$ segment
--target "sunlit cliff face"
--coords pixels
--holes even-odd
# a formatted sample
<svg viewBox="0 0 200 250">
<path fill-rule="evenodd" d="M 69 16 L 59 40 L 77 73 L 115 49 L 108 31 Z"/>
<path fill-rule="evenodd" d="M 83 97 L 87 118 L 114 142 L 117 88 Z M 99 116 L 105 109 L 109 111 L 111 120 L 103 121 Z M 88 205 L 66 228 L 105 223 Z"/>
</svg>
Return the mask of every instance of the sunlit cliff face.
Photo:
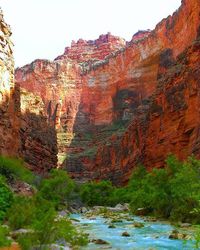
<svg viewBox="0 0 200 250">
<path fill-rule="evenodd" d="M 11 34 L 10 27 L 4 22 L 3 15 L 2 11 L 0 9 L 0 84 L 0 104 L 7 101 L 10 97 L 10 93 L 11 91 L 14 87 L 14 80 L 13 76 L 14 72 L 14 67 L 13 54 L 12 49 L 13 45 L 10 38 Z"/>
<path fill-rule="evenodd" d="M 71 47 L 66 49 L 64 53 L 52 62 L 45 60 L 37 60 L 30 64 L 16 70 L 15 76 L 17 84 L 26 91 L 30 93 L 32 101 L 28 101 L 27 97 L 22 97 L 21 104 L 23 110 L 27 105 L 30 111 L 38 115 L 42 114 L 49 125 L 56 129 L 56 144 L 58 151 L 58 164 L 67 169 L 72 176 L 79 178 L 109 178 L 116 181 L 127 179 L 135 165 L 139 163 L 146 163 L 148 168 L 151 164 L 161 167 L 168 151 L 162 150 L 162 156 L 157 157 L 159 164 L 155 160 L 157 151 L 149 149 L 152 144 L 151 124 L 146 121 L 151 121 L 165 129 L 166 139 L 170 136 L 168 132 L 172 128 L 164 127 L 162 117 L 157 121 L 150 119 L 152 99 L 157 92 L 160 85 L 167 81 L 168 72 L 177 72 L 176 62 L 181 53 L 190 46 L 197 37 L 200 24 L 200 2 L 195 0 L 185 0 L 177 12 L 160 22 L 153 31 L 145 31 L 137 33 L 130 42 L 125 44 L 123 39 L 117 38 L 109 34 L 100 36 L 96 41 L 85 41 L 81 39 L 76 43 L 73 42 Z M 159 105 L 154 105 L 153 110 L 165 110 L 165 97 L 161 95 L 159 101 Z M 168 146 L 171 152 L 177 153 L 177 146 Z M 171 81 L 173 85 L 176 78 L 176 74 Z M 37 108 L 37 101 L 40 108 L 39 114 Z M 185 156 L 191 151 L 187 149 Z M 166 140 L 159 139 L 162 143 Z"/>
<path fill-rule="evenodd" d="M 16 99 L 16 91 L 14 83 L 14 64 L 12 47 L 13 47 L 10 36 L 11 36 L 11 31 L 9 26 L 5 22 L 3 18 L 3 14 L 0 9 L 0 154 L 17 155 L 19 148 L 19 114 L 20 110 L 19 109 L 18 102 Z"/>
</svg>

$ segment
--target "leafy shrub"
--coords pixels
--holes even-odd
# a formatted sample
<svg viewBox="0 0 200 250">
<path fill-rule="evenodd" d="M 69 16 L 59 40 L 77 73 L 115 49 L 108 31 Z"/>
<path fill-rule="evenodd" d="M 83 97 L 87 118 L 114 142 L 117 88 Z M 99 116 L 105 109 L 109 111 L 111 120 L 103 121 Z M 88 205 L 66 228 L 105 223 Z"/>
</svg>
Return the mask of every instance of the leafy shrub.
<svg viewBox="0 0 200 250">
<path fill-rule="evenodd" d="M 194 216 L 191 212 L 194 208 L 199 207 L 200 193 L 199 194 L 200 186 L 200 161 L 190 158 L 185 162 L 181 162 L 177 160 L 174 156 L 169 156 L 166 161 L 167 165 L 165 169 L 153 169 L 151 173 L 146 173 L 143 177 L 138 179 L 139 176 L 133 174 L 129 184 L 129 192 L 131 192 L 131 207 L 134 213 L 139 207 L 144 207 L 149 209 L 151 211 L 156 215 L 175 220 L 200 222 L 200 216 Z"/>
<path fill-rule="evenodd" d="M 73 191 L 75 186 L 74 182 L 72 181 L 66 172 L 67 171 L 60 170 L 56 169 L 58 170 L 52 170 L 48 179 L 44 179 L 41 184 L 40 188 L 39 193 L 43 198 L 50 201 L 54 203 L 55 207 L 57 208 L 62 205 L 66 205 L 66 202 L 70 200 Z"/>
<path fill-rule="evenodd" d="M 167 186 L 168 186 L 166 171 L 165 169 L 159 169 L 161 170 L 154 169 L 151 173 L 147 174 L 144 179 L 141 180 L 141 184 L 140 189 L 135 189 L 132 193 L 131 208 L 135 211 L 137 208 L 142 207 L 148 208 L 150 211 L 152 210 L 159 215 L 163 215 L 163 216 L 167 215 L 168 206 L 169 202 L 167 194 L 168 190 Z"/>
<path fill-rule="evenodd" d="M 9 231 L 7 227 L 0 225 L 0 247 L 9 247 L 11 245 L 11 241 L 8 237 L 9 235 Z"/>
<path fill-rule="evenodd" d="M 109 196 L 108 201 L 109 199 L 109 205 L 114 206 L 118 204 L 120 204 L 129 203 L 131 200 L 131 193 L 129 189 L 128 188 L 128 187 L 121 188 L 113 187 L 113 189 Z"/>
<path fill-rule="evenodd" d="M 23 163 L 23 161 L 18 159 L 6 157 L 4 156 L 0 156 L 0 175 L 1 175 L 5 176 L 8 181 L 10 182 L 16 179 L 18 179 L 24 181 L 28 183 L 32 183 L 34 179 L 34 176 L 31 171 L 26 168 Z"/>
<path fill-rule="evenodd" d="M 134 170 L 132 174 L 128 184 L 128 188 L 130 191 L 133 190 L 137 190 L 141 188 L 142 184 L 142 180 L 146 177 L 147 173 L 147 172 L 146 168 L 142 165 L 138 165 Z"/>
<path fill-rule="evenodd" d="M 111 201 L 111 194 L 113 191 L 113 187 L 110 181 L 102 181 L 100 182 L 92 182 L 86 183 L 81 186 L 80 194 L 83 202 L 90 206 L 99 205 L 110 205 Z"/>
<path fill-rule="evenodd" d="M 7 215 L 8 224 L 12 230 L 16 230 L 22 228 L 32 229 L 31 231 L 25 234 L 22 234 L 17 237 L 17 241 L 21 246 L 23 250 L 28 250 L 33 246 L 41 247 L 41 246 L 54 243 L 58 240 L 64 240 L 69 243 L 73 245 L 82 245 L 87 244 L 87 237 L 83 234 L 81 232 L 77 232 L 75 228 L 67 218 L 63 219 L 57 219 L 56 217 L 57 213 L 52 202 L 43 199 L 40 195 L 36 195 L 31 198 L 23 197 L 22 196 L 16 197 L 14 202 Z"/>
<path fill-rule="evenodd" d="M 7 185 L 6 184 L 2 176 L 0 176 L 0 223 L 3 220 L 7 210 L 11 205 L 13 199 L 13 195 L 11 191 Z"/>
<path fill-rule="evenodd" d="M 8 211 L 6 216 L 9 225 L 12 230 L 16 230 L 21 228 L 25 228 L 29 226 L 33 221 L 34 220 L 35 212 L 36 208 L 35 207 L 33 198 L 21 196 L 16 196 L 13 201 L 12 205 Z"/>
<path fill-rule="evenodd" d="M 31 233 L 21 235 L 17 240 L 23 250 L 28 250 L 33 246 L 37 246 L 37 249 L 44 249 L 45 244 L 46 245 L 48 250 L 48 245 L 51 244 L 58 242 L 66 242 L 74 246 L 83 246 L 87 244 L 88 240 L 86 235 L 80 232 L 77 232 L 76 228 L 74 227 L 70 221 L 65 219 L 55 220 L 53 211 L 49 210 L 48 212 L 41 221 L 38 220 L 36 224 L 32 227 L 36 230 Z"/>
<path fill-rule="evenodd" d="M 195 233 L 194 238 L 194 249 L 200 249 L 200 227 L 198 224 L 198 226 Z"/>
</svg>

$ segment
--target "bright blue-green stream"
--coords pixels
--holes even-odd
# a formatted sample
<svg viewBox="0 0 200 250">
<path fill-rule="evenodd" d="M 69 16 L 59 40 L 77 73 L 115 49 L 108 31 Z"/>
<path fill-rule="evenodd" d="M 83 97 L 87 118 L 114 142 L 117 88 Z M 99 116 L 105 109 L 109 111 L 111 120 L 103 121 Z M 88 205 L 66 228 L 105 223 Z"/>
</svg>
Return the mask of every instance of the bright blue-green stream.
<svg viewBox="0 0 200 250">
<path fill-rule="evenodd" d="M 89 243 L 88 246 L 81 248 L 83 250 L 96 250 L 101 249 L 124 250 L 181 250 L 188 250 L 195 249 L 193 241 L 189 241 L 177 240 L 169 239 L 170 232 L 175 228 L 169 224 L 164 222 L 145 222 L 142 218 L 138 217 L 133 217 L 134 221 L 138 221 L 144 224 L 144 228 L 136 228 L 133 226 L 133 222 L 124 220 L 123 222 L 119 223 L 115 223 L 116 228 L 108 228 L 108 223 L 105 222 L 108 220 L 101 217 L 96 217 L 96 219 L 89 219 L 84 217 L 84 215 L 76 214 L 72 214 L 71 217 L 80 221 L 81 222 L 76 223 L 82 228 L 85 233 L 89 233 L 89 239 L 102 239 L 110 243 L 107 245 L 97 245 L 93 243 Z M 124 231 L 129 233 L 131 237 L 125 237 L 121 236 Z"/>
</svg>

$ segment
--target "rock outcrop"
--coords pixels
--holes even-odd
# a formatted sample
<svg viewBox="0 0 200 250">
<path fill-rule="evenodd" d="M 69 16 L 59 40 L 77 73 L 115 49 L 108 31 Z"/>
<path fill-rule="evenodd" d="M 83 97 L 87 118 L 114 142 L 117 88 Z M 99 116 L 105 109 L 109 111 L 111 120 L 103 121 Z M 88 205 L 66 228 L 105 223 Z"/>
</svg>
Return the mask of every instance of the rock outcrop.
<svg viewBox="0 0 200 250">
<path fill-rule="evenodd" d="M 13 49 L 13 45 L 10 38 L 11 34 L 11 30 L 9 26 L 5 22 L 3 16 L 2 10 L 0 8 L 0 154 L 11 155 L 17 155 L 19 152 L 20 141 L 19 138 L 19 117 L 20 113 L 19 98 L 19 92 L 14 84 L 14 70 Z"/>
<path fill-rule="evenodd" d="M 153 31 L 141 31 L 134 35 L 131 41 L 126 44 L 124 40 L 109 34 L 100 36 L 96 41 L 85 41 L 81 39 L 76 43 L 72 42 L 71 48 L 66 48 L 64 53 L 52 62 L 45 60 L 37 60 L 30 64 L 16 70 L 16 84 L 29 93 L 33 98 L 33 102 L 29 102 L 28 106 L 35 113 L 39 112 L 37 106 L 49 125 L 55 128 L 57 138 L 56 145 L 58 152 L 58 165 L 67 169 L 74 178 L 95 179 L 110 179 L 116 183 L 125 183 L 135 165 L 142 163 L 149 168 L 163 166 L 167 153 L 175 153 L 179 158 L 184 158 L 193 153 L 200 158 L 199 141 L 199 92 L 199 58 L 200 12 L 200 2 L 196 0 L 183 0 L 180 8 L 171 16 L 161 21 Z M 23 151 L 28 153 L 26 159 L 30 164 L 29 151 L 34 158 L 34 165 L 37 169 L 37 158 L 42 158 L 41 150 L 43 143 L 42 139 L 40 144 L 24 145 Z M 42 129 L 43 137 L 50 137 L 43 129 L 44 125 L 38 125 L 38 129 L 32 131 L 32 137 Z M 57 151 L 47 149 L 54 141 L 52 141 L 44 147 L 51 155 Z M 31 123 L 33 118 L 28 116 L 27 124 Z M 45 168 L 51 168 L 49 160 Z M 22 98 L 21 105 L 27 100 Z M 34 99 L 39 99 L 37 103 Z"/>
<path fill-rule="evenodd" d="M 66 47 L 65 50 L 64 54 L 56 58 L 56 60 L 69 59 L 71 59 L 79 63 L 89 61 L 95 61 L 102 60 L 107 56 L 108 56 L 113 52 L 121 49 L 125 46 L 126 42 L 124 39 L 111 35 L 111 33 L 107 33 L 109 34 L 99 36 L 99 38 L 98 39 L 93 41 L 94 40 L 85 41 L 87 40 L 80 39 L 76 42 L 72 40 L 71 47 Z"/>
</svg>

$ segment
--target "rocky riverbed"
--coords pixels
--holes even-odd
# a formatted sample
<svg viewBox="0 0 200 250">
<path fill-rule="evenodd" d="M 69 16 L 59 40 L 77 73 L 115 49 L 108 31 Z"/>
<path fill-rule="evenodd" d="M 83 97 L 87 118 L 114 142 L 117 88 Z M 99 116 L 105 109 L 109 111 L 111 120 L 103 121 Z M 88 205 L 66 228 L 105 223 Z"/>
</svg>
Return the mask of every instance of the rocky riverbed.
<svg viewBox="0 0 200 250">
<path fill-rule="evenodd" d="M 153 250 L 157 249 L 162 250 L 166 249 L 173 250 L 188 249 L 186 250 L 195 249 L 195 243 L 193 237 L 193 228 L 188 224 L 182 224 L 182 227 L 176 227 L 165 221 L 159 221 L 152 217 L 136 216 L 131 215 L 128 210 L 122 210 L 119 206 L 116 208 L 94 207 L 92 210 L 82 209 L 82 213 L 71 214 L 71 218 L 75 224 L 86 233 L 89 235 L 90 243 L 85 247 L 80 249 L 87 250 L 105 249 L 126 250 L 130 249 L 141 250 Z"/>
</svg>

